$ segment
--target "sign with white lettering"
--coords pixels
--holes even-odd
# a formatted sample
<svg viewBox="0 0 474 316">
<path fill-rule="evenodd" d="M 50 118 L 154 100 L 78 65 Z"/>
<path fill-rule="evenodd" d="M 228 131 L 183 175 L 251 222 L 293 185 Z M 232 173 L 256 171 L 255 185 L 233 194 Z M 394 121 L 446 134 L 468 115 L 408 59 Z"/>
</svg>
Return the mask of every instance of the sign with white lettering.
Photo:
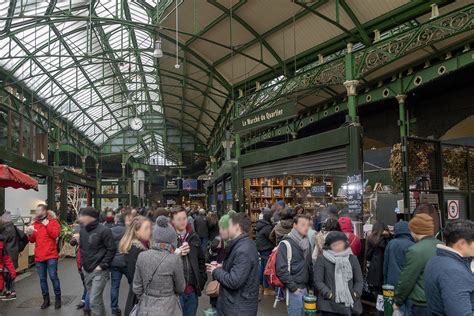
<svg viewBox="0 0 474 316">
<path fill-rule="evenodd" d="M 347 182 L 345 183 L 345 187 L 347 199 L 347 203 L 349 211 L 349 213 L 356 214 L 361 214 L 363 205 L 363 189 L 362 176 L 359 174 L 347 177 Z"/>
<path fill-rule="evenodd" d="M 288 119 L 297 115 L 296 105 L 293 103 L 287 103 L 281 105 L 251 113 L 237 119 L 233 123 L 234 131 L 239 132 L 262 126 Z"/>
</svg>

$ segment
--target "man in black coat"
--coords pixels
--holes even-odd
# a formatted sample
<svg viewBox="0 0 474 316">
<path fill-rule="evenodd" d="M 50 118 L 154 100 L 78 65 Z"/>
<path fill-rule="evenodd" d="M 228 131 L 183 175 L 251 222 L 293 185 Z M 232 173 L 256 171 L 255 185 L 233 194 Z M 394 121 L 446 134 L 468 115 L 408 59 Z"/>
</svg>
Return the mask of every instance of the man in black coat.
<svg viewBox="0 0 474 316">
<path fill-rule="evenodd" d="M 251 226 L 251 219 L 244 213 L 238 213 L 231 216 L 229 228 L 229 235 L 231 239 L 226 248 L 226 255 L 223 266 L 208 264 L 207 271 L 211 273 L 214 279 L 220 283 L 220 291 L 217 304 L 219 315 L 226 316 L 253 316 L 257 315 L 258 305 L 258 292 L 259 280 L 258 253 L 254 241 L 249 238 L 247 234 Z"/>
<path fill-rule="evenodd" d="M 311 255 L 312 251 L 309 240 L 307 236 L 311 223 L 311 218 L 306 215 L 296 215 L 293 220 L 293 227 L 287 237 L 284 237 L 283 241 L 279 244 L 278 249 L 276 264 L 277 275 L 285 286 L 287 290 L 286 296 L 289 315 L 301 315 L 304 313 L 303 298 L 312 287 L 313 283 L 313 278 L 312 259 Z M 291 252 L 290 268 L 288 266 L 288 256 L 290 250 Z M 286 248 L 289 242 L 291 249 Z"/>
<path fill-rule="evenodd" d="M 205 267 L 205 256 L 200 244 L 199 236 L 193 231 L 192 226 L 188 222 L 187 212 L 183 207 L 179 207 L 172 211 L 172 222 L 177 234 L 177 242 L 176 246 L 179 247 L 177 252 L 182 256 L 186 287 L 184 292 L 180 294 L 180 301 L 183 312 L 183 316 L 195 316 L 198 308 L 198 299 L 205 285 L 207 278 Z"/>
<path fill-rule="evenodd" d="M 106 315 L 103 299 L 103 292 L 106 284 L 109 278 L 109 269 L 116 251 L 116 246 L 110 229 L 100 225 L 98 219 L 100 213 L 91 207 L 81 208 L 79 220 L 83 226 L 80 232 L 79 242 L 81 258 L 81 262 L 85 278 L 85 283 L 90 299 L 90 308 L 92 316 Z"/>
</svg>

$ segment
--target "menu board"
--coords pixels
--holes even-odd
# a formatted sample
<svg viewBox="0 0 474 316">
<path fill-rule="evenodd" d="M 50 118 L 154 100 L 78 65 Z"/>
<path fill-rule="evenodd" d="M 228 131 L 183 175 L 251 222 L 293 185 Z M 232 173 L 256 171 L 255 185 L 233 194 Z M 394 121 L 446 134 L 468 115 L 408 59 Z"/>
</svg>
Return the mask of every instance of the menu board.
<svg viewBox="0 0 474 316">
<path fill-rule="evenodd" d="M 314 196 L 324 196 L 326 193 L 326 184 L 324 183 L 316 183 L 311 186 L 311 195 Z"/>
<path fill-rule="evenodd" d="M 358 175 L 348 176 L 346 184 L 346 190 L 347 202 L 349 213 L 358 214 L 362 214 L 363 202 L 363 188 L 362 177 L 359 173 Z"/>
</svg>

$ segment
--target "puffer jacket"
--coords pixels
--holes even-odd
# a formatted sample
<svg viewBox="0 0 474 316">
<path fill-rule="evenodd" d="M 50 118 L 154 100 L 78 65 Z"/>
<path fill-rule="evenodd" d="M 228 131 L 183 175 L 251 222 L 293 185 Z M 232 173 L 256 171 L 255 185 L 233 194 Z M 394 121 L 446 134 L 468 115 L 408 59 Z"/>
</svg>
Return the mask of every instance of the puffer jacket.
<svg viewBox="0 0 474 316">
<path fill-rule="evenodd" d="M 254 241 L 249 238 L 247 234 L 243 234 L 238 237 L 230 241 L 226 249 L 226 256 L 222 268 L 215 269 L 212 274 L 213 278 L 220 283 L 220 291 L 218 299 L 217 308 L 220 316 L 252 316 L 257 315 L 258 305 L 259 273 L 259 262 L 258 253 Z"/>
<path fill-rule="evenodd" d="M 261 252 L 267 250 L 272 250 L 275 246 L 275 245 L 270 239 L 270 235 L 273 228 L 272 224 L 268 221 L 262 219 L 257 222 L 256 227 L 256 243 L 258 251 Z"/>
<path fill-rule="evenodd" d="M 286 287 L 292 292 L 298 289 L 312 288 L 313 282 L 313 272 L 311 252 L 311 246 L 305 251 L 290 237 L 282 238 L 290 243 L 292 252 L 292 258 L 290 264 L 290 272 L 288 272 L 288 251 L 285 243 L 279 243 L 276 264 L 276 269 L 277 275 Z"/>
<path fill-rule="evenodd" d="M 19 242 L 15 226 L 13 222 L 6 222 L 0 226 L 0 233 L 5 237 L 4 243 L 6 252 L 10 255 L 12 261 L 16 269 L 18 267 L 19 247 Z"/>
<path fill-rule="evenodd" d="M 97 220 L 81 228 L 80 235 L 80 240 L 79 244 L 81 253 L 81 262 L 84 270 L 89 273 L 93 271 L 98 265 L 103 270 L 108 270 L 116 252 L 116 247 L 110 229 L 102 225 L 101 226 Z"/>
<path fill-rule="evenodd" d="M 57 245 L 56 241 L 59 236 L 60 230 L 60 226 L 58 221 L 54 212 L 48 211 L 47 219 L 49 220 L 48 225 L 43 225 L 39 220 L 35 219 L 32 225 L 35 231 L 28 238 L 31 243 L 35 243 L 35 251 L 34 249 L 35 262 L 42 262 L 46 261 L 50 259 L 58 259 L 58 252 Z"/>
<path fill-rule="evenodd" d="M 353 228 L 351 219 L 348 217 L 340 217 L 338 220 L 341 229 L 346 235 L 348 239 L 349 244 L 353 253 L 356 257 L 358 257 L 361 251 L 362 246 L 359 237 L 354 234 L 353 232 Z"/>
<path fill-rule="evenodd" d="M 404 221 L 397 222 L 394 227 L 394 238 L 390 241 L 385 249 L 384 260 L 384 267 L 383 271 L 384 279 L 384 284 L 389 284 L 395 286 L 399 283 L 399 277 L 403 268 L 405 264 L 405 257 L 409 247 L 413 245 L 414 243 L 409 230 L 408 226 L 408 222 Z"/>
</svg>

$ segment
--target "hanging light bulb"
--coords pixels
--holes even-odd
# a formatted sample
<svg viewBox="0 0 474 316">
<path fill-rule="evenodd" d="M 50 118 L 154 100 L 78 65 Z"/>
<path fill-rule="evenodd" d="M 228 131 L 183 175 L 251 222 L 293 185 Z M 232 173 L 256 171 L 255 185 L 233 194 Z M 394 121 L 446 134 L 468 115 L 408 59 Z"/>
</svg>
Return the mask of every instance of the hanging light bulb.
<svg viewBox="0 0 474 316">
<path fill-rule="evenodd" d="M 161 46 L 162 43 L 160 38 L 158 37 L 156 41 L 155 42 L 155 46 L 154 50 L 153 55 L 155 58 L 159 58 L 163 57 L 163 52 Z"/>
<path fill-rule="evenodd" d="M 175 69 L 180 69 L 180 65 L 181 64 L 177 63 L 174 65 Z"/>
</svg>

